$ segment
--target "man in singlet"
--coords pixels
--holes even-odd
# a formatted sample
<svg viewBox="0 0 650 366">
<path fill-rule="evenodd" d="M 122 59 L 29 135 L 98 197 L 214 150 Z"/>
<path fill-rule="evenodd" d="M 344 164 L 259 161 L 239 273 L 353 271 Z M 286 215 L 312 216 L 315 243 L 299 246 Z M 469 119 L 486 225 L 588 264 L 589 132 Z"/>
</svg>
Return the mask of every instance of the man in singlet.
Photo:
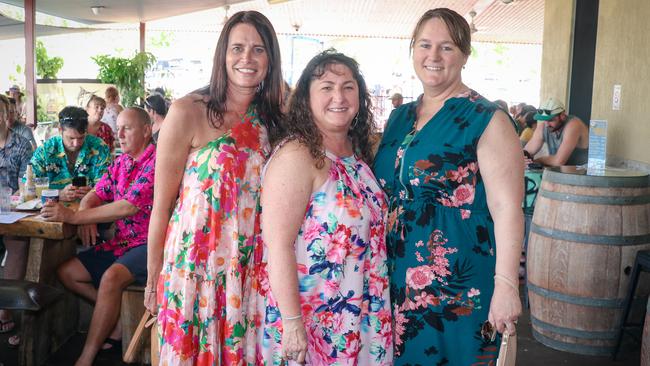
<svg viewBox="0 0 650 366">
<path fill-rule="evenodd" d="M 555 98 L 549 98 L 540 106 L 533 118 L 539 122 L 532 137 L 523 149 L 526 156 L 532 158 L 546 143 L 548 148 L 548 155 L 535 158 L 534 161 L 546 166 L 579 165 L 587 163 L 589 134 L 588 125 L 579 118 L 575 116 L 567 114 L 564 105 Z"/>
</svg>

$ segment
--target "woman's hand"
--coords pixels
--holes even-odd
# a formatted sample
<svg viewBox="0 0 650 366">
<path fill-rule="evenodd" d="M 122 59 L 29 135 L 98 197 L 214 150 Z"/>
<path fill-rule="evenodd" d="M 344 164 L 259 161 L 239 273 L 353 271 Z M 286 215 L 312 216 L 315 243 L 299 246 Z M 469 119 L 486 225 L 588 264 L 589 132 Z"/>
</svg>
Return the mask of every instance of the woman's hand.
<svg viewBox="0 0 650 366">
<path fill-rule="evenodd" d="M 488 318 L 490 322 L 497 330 L 500 334 L 507 330 L 508 334 L 512 335 L 516 333 L 515 323 L 521 313 L 522 309 L 518 291 L 510 285 L 505 283 L 502 281 L 495 281 L 495 289 L 491 300 Z"/>
<path fill-rule="evenodd" d="M 283 330 L 282 339 L 282 354 L 284 359 L 288 360 L 292 360 L 300 364 L 305 364 L 307 349 L 307 336 L 304 324 L 301 318 L 297 319 L 287 320 L 282 321 Z"/>
<path fill-rule="evenodd" d="M 157 315 L 157 296 L 156 298 L 157 293 L 156 289 L 157 285 L 153 279 L 148 279 L 144 292 L 144 305 L 147 310 L 153 315 Z M 154 276 L 149 276 L 152 278 Z"/>
</svg>

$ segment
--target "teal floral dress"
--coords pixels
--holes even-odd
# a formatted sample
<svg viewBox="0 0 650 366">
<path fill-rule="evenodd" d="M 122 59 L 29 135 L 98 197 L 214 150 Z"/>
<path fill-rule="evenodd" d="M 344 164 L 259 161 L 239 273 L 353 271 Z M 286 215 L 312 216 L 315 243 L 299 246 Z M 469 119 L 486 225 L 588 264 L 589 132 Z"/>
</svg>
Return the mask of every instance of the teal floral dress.
<svg viewBox="0 0 650 366">
<path fill-rule="evenodd" d="M 332 161 L 328 179 L 311 197 L 295 245 L 302 315 L 308 338 L 307 364 L 313 366 L 348 365 L 392 365 L 392 337 L 384 214 L 386 209 L 386 200 L 369 167 L 362 161 L 353 156 L 340 158 L 328 152 L 326 157 Z M 258 334 L 262 356 L 261 365 L 282 365 L 282 321 L 276 300 L 269 288 L 265 260 L 260 275 L 264 319 L 263 331 Z"/>
<path fill-rule="evenodd" d="M 402 106 L 393 112 L 389 120 L 375 160 L 374 171 L 389 200 L 387 237 L 395 343 L 395 365 L 451 365 L 455 366 L 492 365 L 498 353 L 495 343 L 485 342 L 480 335 L 480 327 L 487 318 L 494 285 L 495 247 L 493 224 L 487 205 L 485 188 L 477 161 L 477 145 L 497 106 L 472 91 L 447 100 L 442 109 L 419 131 L 415 131 L 416 109 L 421 99 Z"/>
</svg>

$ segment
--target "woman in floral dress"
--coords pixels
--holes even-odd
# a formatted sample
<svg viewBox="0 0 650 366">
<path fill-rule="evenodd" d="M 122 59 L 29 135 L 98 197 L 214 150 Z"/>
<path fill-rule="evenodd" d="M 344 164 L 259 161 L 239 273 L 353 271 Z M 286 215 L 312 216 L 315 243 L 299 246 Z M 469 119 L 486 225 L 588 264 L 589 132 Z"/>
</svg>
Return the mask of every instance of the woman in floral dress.
<svg viewBox="0 0 650 366">
<path fill-rule="evenodd" d="M 390 263 L 391 298 L 393 305 L 395 344 L 395 365 L 488 365 L 494 362 L 498 351 L 494 341 L 481 335 L 482 324 L 487 320 L 500 332 L 515 333 L 514 322 L 522 309 L 518 295 L 518 262 L 523 236 L 523 218 L 521 208 L 523 193 L 523 157 L 516 132 L 505 113 L 462 83 L 461 74 L 470 52 L 470 29 L 464 18 L 452 10 L 439 8 L 427 11 L 420 19 L 414 31 L 411 46 L 414 69 L 423 86 L 424 94 L 414 102 L 399 107 L 391 114 L 374 165 L 374 171 L 389 198 L 387 241 Z"/>
<path fill-rule="evenodd" d="M 276 123 L 281 117 L 281 64 L 278 44 L 272 24 L 260 12 L 247 11 L 234 14 L 224 26 L 217 44 L 210 86 L 177 100 L 171 107 L 159 136 L 154 203 L 148 238 L 148 278 L 145 293 L 145 307 L 158 315 L 161 365 L 253 365 L 256 359 L 256 333 L 261 320 L 255 316 L 257 279 L 256 270 L 261 257 L 259 241 L 259 198 L 261 169 L 269 153 L 269 136 L 276 132 Z"/>
<path fill-rule="evenodd" d="M 318 55 L 310 61 L 299 80 L 290 103 L 286 126 L 287 136 L 275 150 L 264 174 L 262 200 L 262 235 L 265 245 L 265 264 L 261 275 L 264 319 L 263 332 L 258 333 L 263 365 L 281 365 L 285 360 L 312 365 L 392 365 L 392 339 L 384 217 L 386 206 L 385 197 L 367 164 L 371 157 L 369 138 L 372 128 L 371 106 L 365 83 L 354 60 L 331 50 Z"/>
<path fill-rule="evenodd" d="M 88 133 L 98 137 L 108 146 L 111 152 L 113 152 L 115 139 L 113 131 L 109 125 L 101 121 L 106 107 L 106 102 L 103 98 L 93 95 L 92 95 L 87 104 L 86 109 L 88 116 Z"/>
</svg>

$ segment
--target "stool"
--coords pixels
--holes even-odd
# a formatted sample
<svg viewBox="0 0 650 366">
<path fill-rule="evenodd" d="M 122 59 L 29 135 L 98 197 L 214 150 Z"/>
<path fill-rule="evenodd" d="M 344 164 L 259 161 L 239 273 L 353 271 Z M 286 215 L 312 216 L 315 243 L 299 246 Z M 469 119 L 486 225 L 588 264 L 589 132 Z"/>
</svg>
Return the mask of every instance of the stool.
<svg viewBox="0 0 650 366">
<path fill-rule="evenodd" d="M 122 293 L 121 310 L 122 340 L 123 352 L 126 352 L 135 331 L 140 321 L 145 310 L 144 305 L 144 287 L 133 285 L 126 288 Z M 136 357 L 135 362 L 143 364 L 151 364 L 150 356 L 151 352 L 150 347 L 150 332 L 143 332 L 142 346 Z"/>
<path fill-rule="evenodd" d="M 617 356 L 626 327 L 630 327 L 639 326 L 639 324 L 627 323 L 627 319 L 631 308 L 635 292 L 638 284 L 638 280 L 642 271 L 650 272 L 650 250 L 644 250 L 642 251 L 638 251 L 636 256 L 634 266 L 631 275 L 631 280 L 629 286 L 627 295 L 623 304 L 623 314 L 621 320 L 615 347 L 613 352 L 612 359 L 615 360 Z"/>
</svg>

